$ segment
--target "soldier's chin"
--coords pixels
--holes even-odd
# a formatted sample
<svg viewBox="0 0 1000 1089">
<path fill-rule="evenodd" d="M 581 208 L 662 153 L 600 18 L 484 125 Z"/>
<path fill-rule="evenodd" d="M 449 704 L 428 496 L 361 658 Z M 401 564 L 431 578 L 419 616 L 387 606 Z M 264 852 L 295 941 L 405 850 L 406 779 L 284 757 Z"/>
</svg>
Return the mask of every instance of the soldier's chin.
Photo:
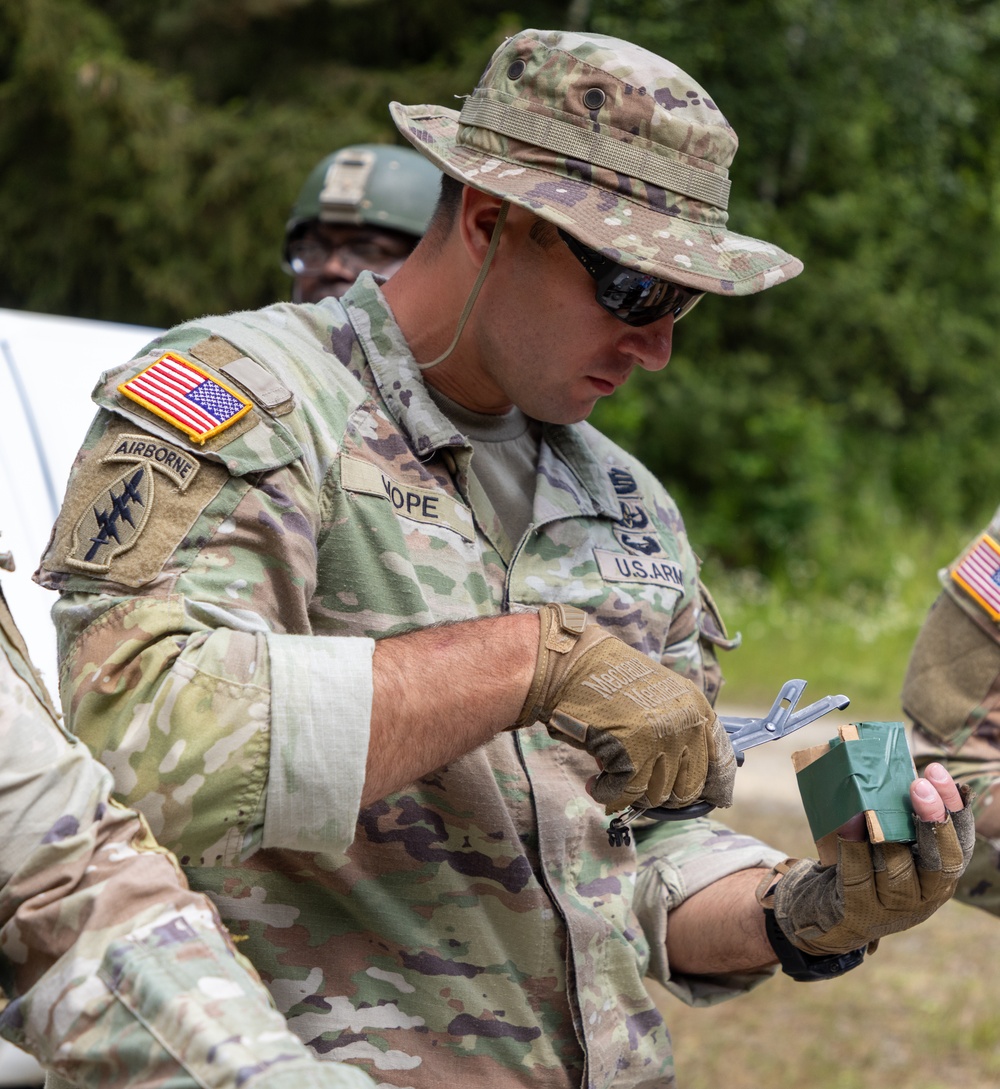
<svg viewBox="0 0 1000 1089">
<path fill-rule="evenodd" d="M 319 286 L 314 293 L 312 291 L 306 301 L 313 302 L 318 302 L 324 298 L 332 297 L 339 298 L 345 294 L 351 285 L 345 282 L 339 282 L 335 284 L 324 285 Z"/>
<path fill-rule="evenodd" d="M 334 282 L 323 282 L 304 289 L 300 286 L 293 294 L 293 302 L 316 303 L 325 298 L 341 298 L 351 286 L 351 282 L 338 280 Z"/>
</svg>

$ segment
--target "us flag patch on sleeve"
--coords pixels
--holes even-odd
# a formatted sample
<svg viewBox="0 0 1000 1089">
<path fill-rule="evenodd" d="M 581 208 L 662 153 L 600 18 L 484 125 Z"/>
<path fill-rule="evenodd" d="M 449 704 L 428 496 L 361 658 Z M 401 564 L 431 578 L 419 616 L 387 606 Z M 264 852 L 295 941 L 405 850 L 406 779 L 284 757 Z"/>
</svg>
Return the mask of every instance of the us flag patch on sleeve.
<svg viewBox="0 0 1000 1089">
<path fill-rule="evenodd" d="M 168 352 L 126 382 L 117 387 L 120 392 L 187 434 L 196 442 L 202 443 L 232 425 L 252 408 L 252 403 L 187 360 Z"/>
<path fill-rule="evenodd" d="M 978 602 L 988 613 L 994 621 L 1000 620 L 1000 544 L 985 532 L 976 543 L 951 572 L 951 578 Z"/>
</svg>

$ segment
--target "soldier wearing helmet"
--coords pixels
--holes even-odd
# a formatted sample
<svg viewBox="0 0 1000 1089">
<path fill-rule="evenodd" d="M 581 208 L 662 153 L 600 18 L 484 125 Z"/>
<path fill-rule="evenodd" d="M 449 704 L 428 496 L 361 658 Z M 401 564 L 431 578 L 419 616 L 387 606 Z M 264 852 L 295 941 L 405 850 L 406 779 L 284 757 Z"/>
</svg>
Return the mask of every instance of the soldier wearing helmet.
<svg viewBox="0 0 1000 1089">
<path fill-rule="evenodd" d="M 293 1028 L 321 1053 L 360 1065 L 386 1085 L 662 1089 L 675 1084 L 669 1034 L 643 982 L 650 975 L 693 1004 L 743 992 L 780 964 L 797 978 L 826 978 L 858 963 L 869 940 L 918 923 L 948 898 L 971 850 L 971 821 L 951 778 L 913 788 L 919 844 L 873 847 L 854 831 L 839 867 L 797 860 L 711 822 L 641 823 L 629 845 L 609 843 L 608 815 L 731 803 L 736 757 L 711 703 L 719 689 L 715 647 L 734 645 L 715 616 L 675 502 L 644 465 L 584 421 L 599 397 L 611 395 L 638 367 L 658 372 L 668 364 L 675 326 L 704 293 L 746 296 L 795 277 L 802 264 L 773 244 L 738 234 L 728 226 L 729 169 L 737 137 L 709 94 L 676 65 L 623 40 L 527 29 L 502 44 L 463 109 L 391 105 L 398 128 L 449 178 L 426 236 L 387 283 L 364 272 L 341 300 L 200 319 L 174 330 L 106 380 L 41 574 L 67 596 L 55 606 L 74 730 L 119 770 L 122 794 L 156 814 L 159 832 L 241 935 Z"/>
<path fill-rule="evenodd" d="M 437 200 L 440 174 L 427 160 L 409 148 L 368 144 L 345 147 L 325 157 L 309 172 L 286 224 L 282 266 L 293 278 L 293 299 L 297 302 L 316 302 L 325 297 L 341 297 L 364 269 L 386 277 L 395 272 L 422 237 Z"/>
</svg>

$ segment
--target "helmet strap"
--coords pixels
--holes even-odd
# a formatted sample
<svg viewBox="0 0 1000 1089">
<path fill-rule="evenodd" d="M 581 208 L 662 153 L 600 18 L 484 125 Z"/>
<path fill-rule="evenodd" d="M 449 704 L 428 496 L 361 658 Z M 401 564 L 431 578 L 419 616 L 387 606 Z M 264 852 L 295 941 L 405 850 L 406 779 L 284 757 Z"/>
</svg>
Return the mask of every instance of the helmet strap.
<svg viewBox="0 0 1000 1089">
<path fill-rule="evenodd" d="M 457 345 L 485 279 L 499 244 L 501 234 L 509 206 L 507 201 L 503 200 L 500 205 L 498 216 L 484 260 L 459 319 L 454 337 L 449 347 L 437 359 L 424 363 L 416 363 L 417 368 L 422 371 L 432 368 L 447 359 L 453 352 Z"/>
</svg>

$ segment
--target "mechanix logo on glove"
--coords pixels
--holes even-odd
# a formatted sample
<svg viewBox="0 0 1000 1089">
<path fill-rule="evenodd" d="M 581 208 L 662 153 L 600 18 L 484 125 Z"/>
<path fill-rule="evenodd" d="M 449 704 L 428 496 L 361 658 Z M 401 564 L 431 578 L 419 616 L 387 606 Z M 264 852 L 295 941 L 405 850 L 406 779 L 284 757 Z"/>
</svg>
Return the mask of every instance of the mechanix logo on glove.
<svg viewBox="0 0 1000 1089">
<path fill-rule="evenodd" d="M 545 605 L 540 611 L 541 635 L 534 679 L 516 726 L 542 721 L 565 740 L 593 754 L 602 768 L 592 792 L 610 815 L 631 805 L 646 808 L 664 805 L 681 807 L 701 798 L 723 807 L 730 805 L 736 762 L 725 730 L 704 694 L 695 685 L 589 622 L 586 614 L 570 605 Z"/>
</svg>

